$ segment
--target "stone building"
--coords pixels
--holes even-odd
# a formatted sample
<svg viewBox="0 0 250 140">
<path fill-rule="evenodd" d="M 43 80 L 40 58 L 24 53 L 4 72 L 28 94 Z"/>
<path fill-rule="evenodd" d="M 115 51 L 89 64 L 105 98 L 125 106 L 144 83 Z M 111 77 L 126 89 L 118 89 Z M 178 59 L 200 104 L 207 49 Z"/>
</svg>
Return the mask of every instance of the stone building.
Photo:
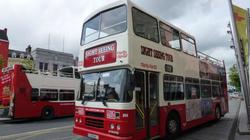
<svg viewBox="0 0 250 140">
<path fill-rule="evenodd" d="M 29 45 L 26 49 L 26 51 L 22 51 L 18 50 L 9 49 L 8 56 L 8 66 L 13 66 L 15 64 L 22 64 L 25 68 L 30 69 L 32 69 L 34 64 L 33 59 L 31 55 L 31 46 Z"/>
<path fill-rule="evenodd" d="M 46 72 L 46 71 L 51 72 L 56 72 L 59 68 L 67 66 L 73 66 L 75 62 L 73 54 L 61 52 L 45 49 L 39 48 L 37 48 L 31 52 L 31 54 L 34 60 L 34 68 L 41 71 Z"/>
</svg>

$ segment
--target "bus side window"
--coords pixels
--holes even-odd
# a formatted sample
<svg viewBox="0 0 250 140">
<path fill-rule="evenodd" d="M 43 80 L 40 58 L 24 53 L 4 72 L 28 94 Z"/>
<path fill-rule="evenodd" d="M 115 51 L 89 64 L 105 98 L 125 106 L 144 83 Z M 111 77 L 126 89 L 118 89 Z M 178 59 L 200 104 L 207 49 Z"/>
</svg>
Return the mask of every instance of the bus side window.
<svg viewBox="0 0 250 140">
<path fill-rule="evenodd" d="M 181 50 L 180 40 L 179 33 L 178 31 L 171 27 L 161 22 L 160 23 L 160 31 L 161 41 L 164 46 L 165 46 L 179 50 Z"/>
<path fill-rule="evenodd" d="M 219 97 L 220 95 L 220 91 L 219 86 L 212 86 L 212 93 L 213 97 Z"/>
<path fill-rule="evenodd" d="M 135 8 L 132 9 L 133 19 L 133 26 L 135 34 L 146 39 L 153 41 L 157 43 L 159 42 L 159 37 L 158 24 L 157 19 Z"/>
<path fill-rule="evenodd" d="M 186 98 L 189 99 L 199 99 L 200 97 L 200 89 L 199 85 L 190 84 L 186 84 Z"/>
<path fill-rule="evenodd" d="M 31 101 L 38 101 L 39 99 L 39 90 L 37 88 L 33 88 L 31 94 Z"/>
<path fill-rule="evenodd" d="M 211 85 L 210 81 L 205 80 L 201 80 L 201 97 L 204 98 L 208 98 L 212 97 L 211 90 Z"/>
<path fill-rule="evenodd" d="M 181 35 L 181 39 L 183 52 L 187 53 L 188 54 L 196 57 L 196 51 L 195 40 L 192 38 L 186 35 L 182 34 Z"/>
<path fill-rule="evenodd" d="M 185 80 L 185 87 L 186 99 L 199 99 L 200 97 L 200 83 L 199 79 L 192 78 L 190 77 L 186 77 Z"/>
<path fill-rule="evenodd" d="M 56 89 L 41 89 L 40 92 L 40 100 L 43 101 L 57 101 L 58 99 L 58 90 Z"/>
<path fill-rule="evenodd" d="M 184 100 L 184 94 L 183 81 L 183 77 L 170 75 L 164 75 L 164 81 L 163 86 L 164 84 L 163 88 L 164 92 L 164 99 L 168 101 L 183 100 Z"/>
<path fill-rule="evenodd" d="M 74 90 L 60 90 L 59 95 L 59 100 L 64 101 L 74 100 L 75 98 Z"/>
</svg>

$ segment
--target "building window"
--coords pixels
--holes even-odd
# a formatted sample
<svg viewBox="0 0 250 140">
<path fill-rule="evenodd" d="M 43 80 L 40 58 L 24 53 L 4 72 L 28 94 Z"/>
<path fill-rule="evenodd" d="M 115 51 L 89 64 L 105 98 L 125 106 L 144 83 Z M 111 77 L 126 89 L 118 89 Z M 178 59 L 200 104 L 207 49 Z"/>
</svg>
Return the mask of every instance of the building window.
<svg viewBox="0 0 250 140">
<path fill-rule="evenodd" d="M 70 100 L 74 100 L 75 99 L 75 95 L 74 90 L 60 90 L 59 95 L 59 99 L 62 101 Z"/>
<path fill-rule="evenodd" d="M 162 44 L 168 47 L 169 47 L 179 50 L 181 49 L 180 41 L 179 32 L 171 27 L 161 22 L 160 23 L 160 30 L 161 40 Z"/>
<path fill-rule="evenodd" d="M 43 62 L 39 62 L 39 70 L 42 71 L 43 71 Z"/>
<path fill-rule="evenodd" d="M 32 56 L 31 58 L 31 55 L 27 55 L 27 59 L 31 60 Z"/>
<path fill-rule="evenodd" d="M 133 26 L 135 34 L 146 39 L 148 39 L 150 40 L 158 43 L 159 41 L 158 23 L 156 18 L 153 17 L 135 8 L 132 9 L 133 15 Z"/>
<path fill-rule="evenodd" d="M 17 55 L 14 51 L 11 55 L 12 58 L 16 58 Z"/>
<path fill-rule="evenodd" d="M 183 81 L 183 77 L 170 75 L 164 75 L 164 82 L 163 84 L 164 88 L 163 86 L 164 94 L 164 99 L 168 101 L 183 100 L 184 100 L 184 92 Z"/>
<path fill-rule="evenodd" d="M 58 69 L 58 65 L 57 64 L 53 64 L 53 70 L 55 73 Z"/>
<path fill-rule="evenodd" d="M 48 71 L 48 63 L 44 63 L 44 71 Z"/>
<path fill-rule="evenodd" d="M 23 60 L 25 56 L 22 52 L 20 55 L 21 60 L 22 58 Z"/>
</svg>

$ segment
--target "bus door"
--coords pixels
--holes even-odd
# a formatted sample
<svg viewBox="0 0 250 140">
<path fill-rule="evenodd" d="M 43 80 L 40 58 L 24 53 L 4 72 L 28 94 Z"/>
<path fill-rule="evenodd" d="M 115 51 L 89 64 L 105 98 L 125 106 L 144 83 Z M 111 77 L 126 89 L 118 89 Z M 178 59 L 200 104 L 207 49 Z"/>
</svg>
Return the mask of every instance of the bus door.
<svg viewBox="0 0 250 140">
<path fill-rule="evenodd" d="M 140 139 L 147 139 L 158 136 L 159 134 L 159 107 L 158 109 L 159 104 L 158 95 L 159 91 L 158 88 L 159 84 L 158 83 L 159 77 L 158 73 L 148 72 L 139 71 L 135 71 L 135 81 L 136 85 L 135 89 L 136 93 L 136 125 L 137 133 Z"/>
</svg>

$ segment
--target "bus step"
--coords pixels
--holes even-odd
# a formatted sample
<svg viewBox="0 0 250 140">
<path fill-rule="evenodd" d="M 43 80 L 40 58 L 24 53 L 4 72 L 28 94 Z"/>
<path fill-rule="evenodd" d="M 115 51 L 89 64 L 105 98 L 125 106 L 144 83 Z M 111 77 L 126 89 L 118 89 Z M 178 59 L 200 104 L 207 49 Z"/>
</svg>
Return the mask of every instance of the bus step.
<svg viewBox="0 0 250 140">
<path fill-rule="evenodd" d="M 8 121 L 12 119 L 10 118 L 4 118 L 0 117 L 0 121 Z"/>
</svg>

